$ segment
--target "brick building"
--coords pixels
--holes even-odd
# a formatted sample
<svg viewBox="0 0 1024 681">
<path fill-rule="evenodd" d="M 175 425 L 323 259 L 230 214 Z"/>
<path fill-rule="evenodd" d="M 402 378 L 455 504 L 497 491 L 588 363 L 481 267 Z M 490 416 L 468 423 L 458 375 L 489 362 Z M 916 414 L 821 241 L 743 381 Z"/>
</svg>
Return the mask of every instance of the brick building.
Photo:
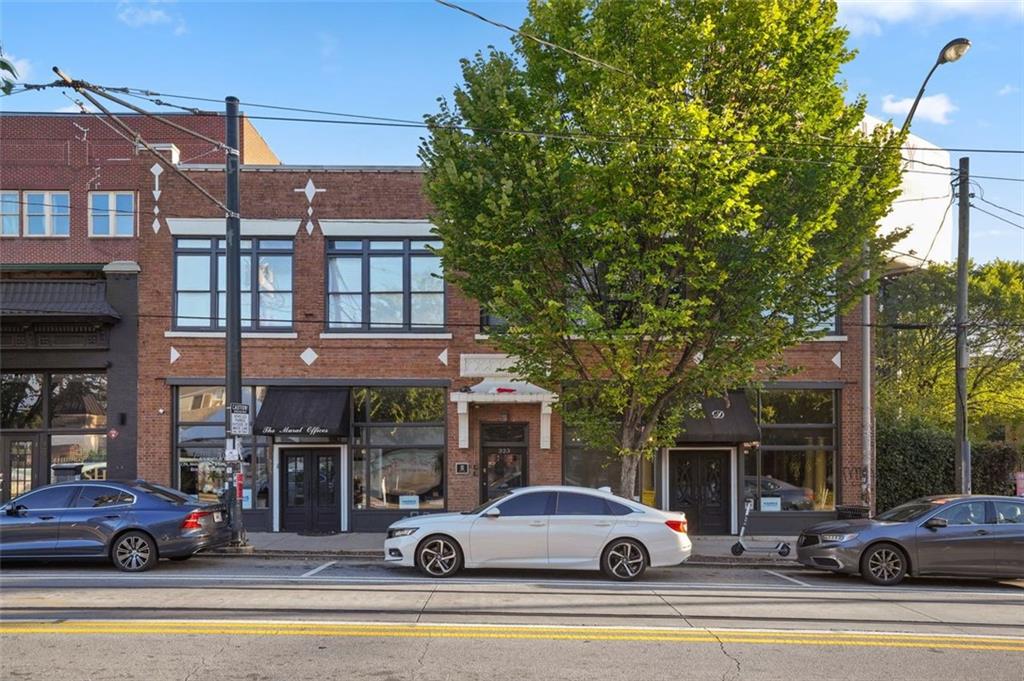
<svg viewBox="0 0 1024 681">
<path fill-rule="evenodd" d="M 615 484 L 617 468 L 561 427 L 554 395 L 504 372 L 505 358 L 488 346 L 479 306 L 443 281 L 418 167 L 283 166 L 247 120 L 242 135 L 243 396 L 256 414 L 254 436 L 243 441 L 245 525 L 250 529 L 319 532 L 378 530 L 409 513 L 467 509 L 518 484 Z M 0 474 L 24 488 L 53 480 L 65 458 L 83 465 L 64 474 L 145 478 L 203 496 L 222 491 L 232 464 L 224 460 L 224 219 L 215 206 L 149 155 L 135 149 L 94 115 L 3 115 L 0 119 L 0 185 L 4 200 L 0 264 L 3 288 L 3 444 Z M 799 371 L 761 391 L 703 403 L 705 418 L 688 423 L 680 444 L 645 463 L 639 493 L 646 503 L 688 512 L 695 532 L 736 533 L 745 498 L 753 498 L 766 531 L 788 532 L 833 514 L 836 503 L 862 503 L 864 447 L 861 313 L 858 309 L 836 322 L 824 338 L 787 350 L 784 360 Z M 144 117 L 124 117 L 173 164 L 216 196 L 224 192 L 223 151 Z M 91 304 L 106 301 L 114 314 L 84 316 L 83 305 L 58 304 L 62 341 L 45 336 L 54 319 L 33 307 L 34 294 L 65 302 L 69 281 L 93 287 Z M 65 456 L 64 412 L 75 411 L 77 434 L 105 442 L 87 455 Z M 174 119 L 212 138 L 223 139 L 223 121 L 218 117 L 181 115 Z M 61 384 L 69 374 L 82 399 L 61 411 Z M 84 340 L 83 319 L 109 341 Z M 26 467 L 25 442 L 35 458 Z M 24 292 L 26 281 L 43 292 Z M 17 490 L 4 485 L 4 500 Z"/>
</svg>

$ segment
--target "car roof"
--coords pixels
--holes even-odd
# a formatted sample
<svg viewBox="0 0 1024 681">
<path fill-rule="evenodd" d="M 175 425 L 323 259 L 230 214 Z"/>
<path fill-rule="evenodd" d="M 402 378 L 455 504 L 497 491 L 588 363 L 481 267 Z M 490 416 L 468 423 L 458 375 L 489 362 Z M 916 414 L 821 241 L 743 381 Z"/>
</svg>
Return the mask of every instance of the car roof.
<svg viewBox="0 0 1024 681">
<path fill-rule="evenodd" d="M 509 495 L 520 494 L 530 492 L 546 491 L 557 492 L 575 492 L 616 499 L 624 499 L 614 494 L 598 489 L 580 486 L 558 485 L 536 485 L 517 488 L 509 492 Z"/>
<path fill-rule="evenodd" d="M 994 495 L 972 494 L 968 495 L 962 494 L 947 494 L 943 495 L 935 495 L 923 497 L 923 499 L 928 501 L 945 502 L 949 502 L 968 499 L 983 500 L 1012 500 L 1024 502 L 1024 497 L 1018 497 L 1006 495 Z"/>
</svg>

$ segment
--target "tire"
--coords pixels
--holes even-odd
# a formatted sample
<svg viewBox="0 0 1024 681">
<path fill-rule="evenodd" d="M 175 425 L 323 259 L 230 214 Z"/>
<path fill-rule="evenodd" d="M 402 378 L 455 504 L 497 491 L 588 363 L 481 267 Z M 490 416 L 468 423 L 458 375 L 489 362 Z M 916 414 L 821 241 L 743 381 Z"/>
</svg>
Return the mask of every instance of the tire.
<svg viewBox="0 0 1024 681">
<path fill-rule="evenodd" d="M 148 534 L 137 531 L 130 531 L 119 536 L 112 545 L 110 556 L 115 567 L 124 572 L 143 572 L 154 567 L 158 560 L 158 551 L 156 543 Z"/>
<path fill-rule="evenodd" d="M 445 578 L 453 576 L 460 571 L 463 565 L 463 554 L 461 548 L 455 540 L 445 535 L 431 535 L 424 539 L 418 546 L 416 550 L 416 567 L 425 575 L 435 578 Z"/>
<path fill-rule="evenodd" d="M 633 581 L 640 578 L 645 572 L 647 567 L 647 555 L 643 546 L 637 541 L 630 539 L 617 539 L 610 543 L 602 553 L 601 562 L 602 571 L 608 578 L 618 581 Z"/>
<path fill-rule="evenodd" d="M 784 544 L 780 547 L 778 552 L 780 556 L 784 557 L 788 556 L 791 552 L 791 548 L 788 544 Z"/>
<path fill-rule="evenodd" d="M 868 548 L 862 555 L 860 563 L 860 570 L 862 578 L 873 584 L 881 586 L 893 586 L 899 584 L 906 576 L 909 566 L 909 562 L 905 552 L 899 546 L 889 543 L 879 543 Z"/>
<path fill-rule="evenodd" d="M 744 553 L 744 548 L 741 543 L 737 542 L 737 543 L 733 544 L 731 548 L 731 552 L 733 556 L 740 556 Z"/>
</svg>

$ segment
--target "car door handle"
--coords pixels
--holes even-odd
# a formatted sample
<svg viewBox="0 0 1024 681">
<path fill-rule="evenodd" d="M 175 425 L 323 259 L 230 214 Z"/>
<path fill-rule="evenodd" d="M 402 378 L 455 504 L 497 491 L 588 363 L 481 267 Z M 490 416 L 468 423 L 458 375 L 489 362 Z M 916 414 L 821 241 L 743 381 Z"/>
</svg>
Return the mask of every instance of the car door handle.
<svg viewBox="0 0 1024 681">
<path fill-rule="evenodd" d="M 546 525 L 547 524 L 543 521 L 533 521 L 528 524 L 532 527 L 542 527 Z"/>
<path fill-rule="evenodd" d="M 600 527 L 609 527 L 613 524 L 610 522 L 597 522 L 593 524 L 595 525 L 593 526 Z"/>
<path fill-rule="evenodd" d="M 48 515 L 46 516 L 39 516 L 40 521 L 41 520 L 51 520 L 55 519 L 56 516 Z"/>
<path fill-rule="evenodd" d="M 107 519 L 119 519 L 121 516 L 117 514 L 111 514 L 113 515 L 108 515 L 104 516 L 106 520 Z"/>
<path fill-rule="evenodd" d="M 990 534 L 990 532 L 981 528 L 974 533 L 979 536 L 984 536 Z"/>
</svg>

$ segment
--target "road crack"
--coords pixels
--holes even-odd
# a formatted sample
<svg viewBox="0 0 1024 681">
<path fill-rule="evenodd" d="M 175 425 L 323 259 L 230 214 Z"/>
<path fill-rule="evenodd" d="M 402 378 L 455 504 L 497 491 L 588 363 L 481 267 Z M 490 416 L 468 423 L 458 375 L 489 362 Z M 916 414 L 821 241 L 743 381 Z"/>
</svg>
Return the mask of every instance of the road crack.
<svg viewBox="0 0 1024 681">
<path fill-rule="evenodd" d="M 718 643 L 723 654 L 735 664 L 735 679 L 740 679 L 742 671 L 740 661 L 726 650 L 724 643 L 718 635 L 713 631 L 709 629 L 704 630 L 713 637 Z M 722 681 L 727 681 L 727 677 L 729 677 L 729 672 L 728 670 L 722 673 Z"/>
</svg>

